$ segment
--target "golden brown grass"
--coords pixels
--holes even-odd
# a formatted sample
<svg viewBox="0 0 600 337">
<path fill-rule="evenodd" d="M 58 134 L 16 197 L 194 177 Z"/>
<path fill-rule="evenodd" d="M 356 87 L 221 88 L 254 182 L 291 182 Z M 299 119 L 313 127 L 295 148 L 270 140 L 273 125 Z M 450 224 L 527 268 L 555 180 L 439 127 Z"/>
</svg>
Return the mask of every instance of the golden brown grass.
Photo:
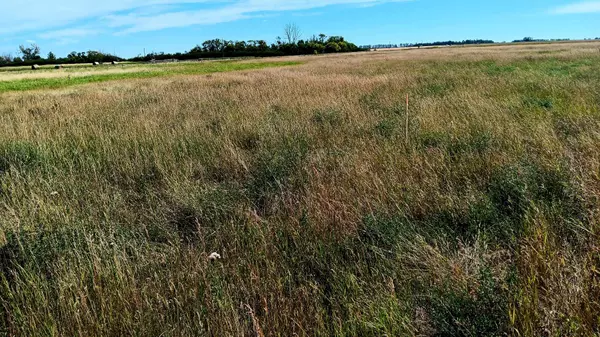
<svg viewBox="0 0 600 337">
<path fill-rule="evenodd" d="M 130 66 L 130 67 L 94 68 L 78 69 L 78 71 L 66 71 L 63 69 L 48 71 L 28 71 L 12 72 L 0 73 L 0 81 L 11 81 L 29 79 L 39 79 L 73 77 L 83 77 L 98 74 L 116 74 L 149 71 L 153 68 L 149 66 L 144 67 L 136 66 Z"/>
<path fill-rule="evenodd" d="M 46 91 L 4 93 L 0 95 L 0 248 L 2 278 L 0 330 L 10 335 L 236 335 L 279 336 L 486 335 L 593 335 L 599 332 L 600 259 L 597 233 L 600 207 L 600 90 L 598 42 L 570 44 L 430 49 L 284 58 L 307 63 L 298 66 L 250 71 L 107 82 Z M 405 94 L 410 94 L 409 139 L 405 139 Z M 224 257 L 212 263 L 206 258 L 214 250 Z"/>
</svg>

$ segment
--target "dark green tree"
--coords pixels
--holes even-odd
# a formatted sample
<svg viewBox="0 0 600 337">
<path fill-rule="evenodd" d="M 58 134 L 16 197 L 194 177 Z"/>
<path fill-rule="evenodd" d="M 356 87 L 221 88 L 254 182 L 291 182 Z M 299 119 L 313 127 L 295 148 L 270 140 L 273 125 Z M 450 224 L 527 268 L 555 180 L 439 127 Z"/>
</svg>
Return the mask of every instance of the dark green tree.
<svg viewBox="0 0 600 337">
<path fill-rule="evenodd" d="M 22 55 L 23 60 L 36 60 L 41 59 L 40 54 L 40 50 L 39 46 L 35 44 L 31 44 L 30 47 L 26 47 L 23 45 L 19 45 L 20 52 Z"/>
<path fill-rule="evenodd" d="M 87 58 L 86 62 L 103 62 L 104 58 L 104 54 L 100 52 L 96 51 L 91 51 L 91 50 L 87 52 Z"/>
<path fill-rule="evenodd" d="M 328 42 L 326 46 L 325 51 L 328 53 L 336 53 L 341 51 L 341 49 L 340 45 L 336 42 Z"/>
<path fill-rule="evenodd" d="M 12 55 L 8 54 L 4 54 L 6 55 L 0 55 L 0 65 L 7 65 L 14 61 L 13 60 Z"/>
</svg>

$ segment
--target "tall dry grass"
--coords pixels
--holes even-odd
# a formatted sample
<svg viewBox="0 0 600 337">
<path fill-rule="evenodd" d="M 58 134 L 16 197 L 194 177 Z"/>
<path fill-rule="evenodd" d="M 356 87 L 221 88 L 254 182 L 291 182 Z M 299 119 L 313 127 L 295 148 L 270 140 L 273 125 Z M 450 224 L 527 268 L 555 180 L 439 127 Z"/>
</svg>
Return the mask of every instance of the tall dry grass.
<svg viewBox="0 0 600 337">
<path fill-rule="evenodd" d="M 0 95 L 0 249 L 2 277 L 0 330 L 9 335 L 190 335 L 325 336 L 466 335 L 575 336 L 599 333 L 598 234 L 600 182 L 600 77 L 598 43 L 527 46 L 414 50 L 297 58 L 306 65 L 256 71 L 100 83 L 50 91 L 7 93 Z M 409 139 L 405 139 L 405 95 L 409 94 Z M 208 261 L 211 252 L 220 252 L 222 260 Z"/>
</svg>

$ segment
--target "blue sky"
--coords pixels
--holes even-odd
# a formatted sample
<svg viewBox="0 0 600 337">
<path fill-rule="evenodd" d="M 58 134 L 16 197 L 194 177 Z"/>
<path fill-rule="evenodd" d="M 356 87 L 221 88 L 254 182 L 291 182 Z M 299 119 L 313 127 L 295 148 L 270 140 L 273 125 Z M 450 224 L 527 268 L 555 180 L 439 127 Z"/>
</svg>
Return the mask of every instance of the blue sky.
<svg viewBox="0 0 600 337">
<path fill-rule="evenodd" d="M 11 53 L 16 56 L 19 44 L 38 43 L 44 55 L 51 50 L 61 57 L 72 51 L 100 50 L 128 57 L 151 51 L 175 52 L 188 50 L 207 39 L 220 38 L 231 40 L 263 39 L 272 42 L 283 33 L 283 27 L 288 23 L 296 23 L 302 30 L 304 38 L 314 34 L 341 35 L 358 44 L 417 42 L 479 38 L 507 41 L 528 36 L 539 38 L 567 38 L 580 39 L 600 36 L 600 1 L 553 0 L 273 0 L 28 0 L 0 0 L 0 54 Z"/>
</svg>

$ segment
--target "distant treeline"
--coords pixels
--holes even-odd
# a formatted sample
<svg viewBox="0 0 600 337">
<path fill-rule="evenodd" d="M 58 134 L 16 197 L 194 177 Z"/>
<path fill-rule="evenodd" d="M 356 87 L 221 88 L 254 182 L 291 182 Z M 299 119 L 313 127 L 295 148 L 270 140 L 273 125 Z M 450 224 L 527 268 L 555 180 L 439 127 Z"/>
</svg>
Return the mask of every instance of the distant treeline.
<svg viewBox="0 0 600 337">
<path fill-rule="evenodd" d="M 286 25 L 285 30 L 285 41 L 278 37 L 275 43 L 269 44 L 264 40 L 239 41 L 216 39 L 208 40 L 186 52 L 171 53 L 153 52 L 146 55 L 139 55 L 128 60 L 131 61 L 144 61 L 174 59 L 181 60 L 219 58 L 250 57 L 261 57 L 314 54 L 353 52 L 374 49 L 381 49 L 407 47 L 419 47 L 492 44 L 497 43 L 492 40 L 474 39 L 459 41 L 441 41 L 425 43 L 382 44 L 357 46 L 353 43 L 347 41 L 341 36 L 328 36 L 324 34 L 314 35 L 307 40 L 300 39 L 301 33 L 298 27 L 294 25 Z M 28 47 L 21 45 L 19 49 L 20 56 L 14 57 L 10 54 L 0 55 L 0 67 L 7 66 L 20 66 L 54 64 L 65 64 L 122 61 L 126 59 L 100 51 L 72 52 L 65 57 L 57 58 L 51 51 L 46 58 L 40 56 L 40 48 L 35 43 Z M 544 42 L 569 41 L 569 39 L 535 39 L 531 37 L 526 37 L 522 39 L 512 41 L 513 43 L 530 42 Z M 600 40 L 599 36 L 594 40 Z"/>
<path fill-rule="evenodd" d="M 441 41 L 426 43 L 411 43 L 389 44 L 363 45 L 358 48 L 365 49 L 382 49 L 399 48 L 418 47 L 441 46 L 466 45 L 487 44 L 492 44 L 499 43 L 492 40 L 474 39 L 476 40 L 452 41 Z M 535 42 L 550 42 L 571 41 L 567 38 L 561 39 L 535 39 L 531 37 L 525 37 L 525 38 L 511 41 L 512 43 Z M 594 39 L 595 40 L 600 40 L 600 36 Z M 587 40 L 591 40 L 593 39 L 585 39 Z"/>
<path fill-rule="evenodd" d="M 569 41 L 571 40 L 567 38 L 559 39 L 535 39 L 531 37 L 525 37 L 525 38 L 511 41 L 514 43 L 531 42 L 556 42 L 565 41 Z"/>
<path fill-rule="evenodd" d="M 491 44 L 496 43 L 492 40 L 475 39 L 477 40 L 450 41 L 440 41 L 424 43 L 412 43 L 390 44 L 366 45 L 360 46 L 360 48 L 367 49 L 382 49 L 395 48 L 418 47 L 438 46 L 457 45 L 462 45 L 485 44 Z"/>
<path fill-rule="evenodd" d="M 236 41 L 217 39 L 208 40 L 186 52 L 182 53 L 151 53 L 144 56 L 140 55 L 129 60 L 133 61 L 144 61 L 174 59 L 183 60 L 213 58 L 250 57 L 261 57 L 314 54 L 334 53 L 353 52 L 362 50 L 353 43 L 346 41 L 342 36 L 334 36 L 328 37 L 321 33 L 319 36 L 313 36 L 307 40 L 297 40 L 291 39 L 285 42 L 278 38 L 276 43 L 269 44 L 263 40 Z"/>
<path fill-rule="evenodd" d="M 275 43 L 269 44 L 264 40 L 235 41 L 218 39 L 208 40 L 186 52 L 173 53 L 153 52 L 146 55 L 139 55 L 128 60 L 131 61 L 147 61 L 173 59 L 182 60 L 220 58 L 247 57 L 262 57 L 333 53 L 354 52 L 363 50 L 352 43 L 347 41 L 341 36 L 328 36 L 324 34 L 314 35 L 306 40 L 300 39 L 300 30 L 294 25 L 287 25 L 285 31 L 286 37 L 285 41 L 278 37 Z M 14 57 L 7 55 L 0 56 L 0 66 L 11 66 L 84 63 L 122 61 L 123 59 L 117 56 L 96 51 L 80 52 L 72 52 L 64 58 L 57 58 L 51 51 L 46 58 L 40 56 L 40 47 L 32 43 L 31 47 L 19 46 L 21 56 Z"/>
<path fill-rule="evenodd" d="M 21 52 L 21 56 L 13 57 L 9 54 L 5 55 L 0 55 L 0 67 L 5 66 L 28 66 L 36 64 L 38 65 L 55 64 L 66 64 L 103 62 L 122 61 L 123 59 L 117 56 L 96 51 L 80 52 L 72 52 L 65 57 L 57 58 L 51 51 L 46 58 L 41 57 L 39 53 L 39 48 L 36 44 L 26 48 L 27 47 L 20 46 Z"/>
</svg>

